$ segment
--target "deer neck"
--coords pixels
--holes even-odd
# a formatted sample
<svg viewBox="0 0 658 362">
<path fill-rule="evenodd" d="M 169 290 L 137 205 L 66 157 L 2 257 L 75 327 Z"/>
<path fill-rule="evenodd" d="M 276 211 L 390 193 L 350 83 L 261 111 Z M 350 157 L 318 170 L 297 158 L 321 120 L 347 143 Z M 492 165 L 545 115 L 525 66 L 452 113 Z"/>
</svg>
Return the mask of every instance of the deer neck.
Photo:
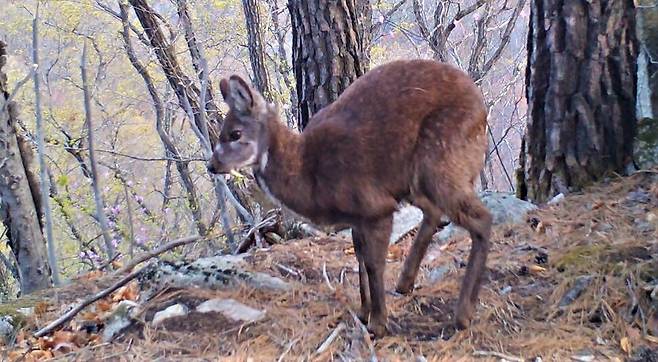
<svg viewBox="0 0 658 362">
<path fill-rule="evenodd" d="M 268 126 L 269 132 L 267 146 L 261 155 L 259 161 L 254 170 L 254 174 L 259 185 L 271 198 L 297 213 L 303 216 L 310 216 L 309 212 L 313 209 L 312 200 L 312 187 L 310 178 L 304 170 L 303 153 L 303 136 L 294 132 L 275 119 L 270 119 Z"/>
</svg>

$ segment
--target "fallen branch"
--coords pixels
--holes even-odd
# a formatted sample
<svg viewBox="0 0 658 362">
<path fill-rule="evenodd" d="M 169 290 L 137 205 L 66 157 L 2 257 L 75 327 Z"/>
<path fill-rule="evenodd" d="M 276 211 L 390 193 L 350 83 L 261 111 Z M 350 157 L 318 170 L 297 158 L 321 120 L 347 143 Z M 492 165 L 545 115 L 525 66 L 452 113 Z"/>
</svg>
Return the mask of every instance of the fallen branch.
<svg viewBox="0 0 658 362">
<path fill-rule="evenodd" d="M 34 336 L 38 338 L 48 334 L 71 319 L 86 307 L 99 300 L 106 297 L 138 276 L 143 270 L 143 268 L 132 272 L 119 280 L 111 286 L 97 293 L 86 299 L 56 320 L 52 322 L 47 326 L 36 332 Z M 127 265 L 116 272 L 115 276 L 131 270 L 136 266 L 143 262 L 159 255 L 178 246 L 188 244 L 198 240 L 200 236 L 190 236 L 172 241 L 150 252 L 141 255 L 137 257 Z"/>
<path fill-rule="evenodd" d="M 139 269 L 127 275 L 109 287 L 97 293 L 86 299 L 66 313 L 45 327 L 34 333 L 34 337 L 38 338 L 50 333 L 71 319 L 86 307 L 99 300 L 106 297 L 141 274 L 143 269 Z"/>
<path fill-rule="evenodd" d="M 494 357 L 513 362 L 524 362 L 524 359 L 522 358 L 504 354 L 499 352 L 491 351 L 483 351 L 477 350 L 473 352 L 473 356 L 478 357 Z"/>
<path fill-rule="evenodd" d="M 176 247 L 188 244 L 198 240 L 202 237 L 198 235 L 194 235 L 174 240 L 149 252 L 140 255 L 136 257 L 129 263 L 122 268 L 118 270 L 115 274 L 121 274 L 131 270 L 136 266 L 141 263 L 157 256 Z"/>
<path fill-rule="evenodd" d="M 318 348 L 316 351 L 316 354 L 320 354 L 324 353 L 338 336 L 346 327 L 345 323 L 341 322 L 323 342 Z"/>
</svg>

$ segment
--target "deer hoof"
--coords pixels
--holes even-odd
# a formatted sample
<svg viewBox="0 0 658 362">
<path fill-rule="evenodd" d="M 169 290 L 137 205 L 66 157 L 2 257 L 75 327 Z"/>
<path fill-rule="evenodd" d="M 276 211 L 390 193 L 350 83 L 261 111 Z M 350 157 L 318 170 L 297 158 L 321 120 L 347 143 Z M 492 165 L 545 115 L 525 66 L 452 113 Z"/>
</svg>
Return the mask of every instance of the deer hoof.
<svg viewBox="0 0 658 362">
<path fill-rule="evenodd" d="M 412 281 L 411 283 L 401 280 L 400 280 L 396 286 L 395 291 L 400 294 L 405 295 L 411 294 L 414 288 L 414 285 Z"/>
<path fill-rule="evenodd" d="M 472 316 L 473 314 L 473 310 L 472 306 L 466 305 L 462 305 L 457 308 L 455 315 L 455 325 L 458 330 L 468 329 L 471 323 Z"/>
<path fill-rule="evenodd" d="M 368 330 L 376 337 L 374 338 L 379 338 L 385 336 L 388 332 L 388 331 L 384 322 L 375 322 L 371 320 L 368 324 Z"/>
</svg>

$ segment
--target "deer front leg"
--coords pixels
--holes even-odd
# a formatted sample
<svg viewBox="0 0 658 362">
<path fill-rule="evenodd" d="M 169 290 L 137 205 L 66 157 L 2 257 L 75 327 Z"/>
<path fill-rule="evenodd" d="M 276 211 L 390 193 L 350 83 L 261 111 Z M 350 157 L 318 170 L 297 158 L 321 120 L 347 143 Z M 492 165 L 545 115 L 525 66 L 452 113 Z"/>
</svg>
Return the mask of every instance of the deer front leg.
<svg viewBox="0 0 658 362">
<path fill-rule="evenodd" d="M 387 322 L 387 313 L 385 301 L 385 291 L 384 274 L 386 263 L 386 257 L 388 248 L 388 244 L 392 226 L 392 216 L 384 218 L 373 222 L 372 221 L 367 223 L 360 229 L 363 234 L 363 243 L 362 248 L 363 254 L 363 258 L 368 278 L 371 303 L 370 316 L 368 323 L 368 329 L 377 337 L 385 335 L 387 330 L 386 326 Z"/>
<path fill-rule="evenodd" d="M 371 306 L 371 302 L 368 277 L 363 255 L 363 236 L 356 228 L 352 228 L 352 238 L 359 269 L 359 286 L 361 302 L 361 308 L 358 317 L 364 324 L 368 324 Z"/>
</svg>

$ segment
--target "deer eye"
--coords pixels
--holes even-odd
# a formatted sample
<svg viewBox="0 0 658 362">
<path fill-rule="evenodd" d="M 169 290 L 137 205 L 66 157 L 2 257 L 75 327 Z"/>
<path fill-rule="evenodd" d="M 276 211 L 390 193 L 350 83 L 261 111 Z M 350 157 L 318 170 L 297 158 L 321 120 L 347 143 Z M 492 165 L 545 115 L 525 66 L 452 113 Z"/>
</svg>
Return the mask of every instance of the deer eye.
<svg viewBox="0 0 658 362">
<path fill-rule="evenodd" d="M 229 141 L 232 142 L 238 141 L 241 137 L 242 135 L 241 131 L 237 130 L 233 130 L 235 131 L 230 132 L 229 137 Z"/>
</svg>

